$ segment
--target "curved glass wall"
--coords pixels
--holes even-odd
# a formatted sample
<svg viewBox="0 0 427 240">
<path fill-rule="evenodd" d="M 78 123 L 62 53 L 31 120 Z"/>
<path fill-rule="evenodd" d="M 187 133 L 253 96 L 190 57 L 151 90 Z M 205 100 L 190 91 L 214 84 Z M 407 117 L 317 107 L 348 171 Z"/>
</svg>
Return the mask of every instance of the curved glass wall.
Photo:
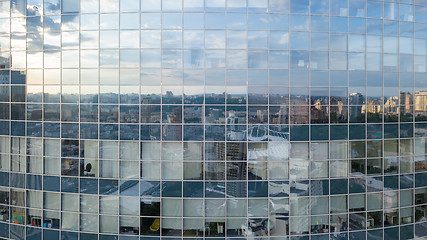
<svg viewBox="0 0 427 240">
<path fill-rule="evenodd" d="M 387 239 L 409 239 L 427 236 L 427 0 L 95 0 L 0 0 L 0 239 L 101 239 L 157 240 L 164 239 Z"/>
</svg>

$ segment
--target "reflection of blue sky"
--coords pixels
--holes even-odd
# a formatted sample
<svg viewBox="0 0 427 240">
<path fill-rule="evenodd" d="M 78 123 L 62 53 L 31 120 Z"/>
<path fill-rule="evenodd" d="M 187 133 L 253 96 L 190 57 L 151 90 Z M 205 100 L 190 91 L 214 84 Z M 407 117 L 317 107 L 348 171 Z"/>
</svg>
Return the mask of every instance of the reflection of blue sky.
<svg viewBox="0 0 427 240">
<path fill-rule="evenodd" d="M 267 29 L 268 27 L 269 22 L 268 19 L 269 15 L 265 14 L 248 14 L 248 29 Z"/>
<path fill-rule="evenodd" d="M 26 11 L 26 5 L 25 0 L 12 0 L 10 1 L 10 5 L 11 11 L 13 16 L 24 16 Z"/>
<path fill-rule="evenodd" d="M 139 29 L 139 13 L 124 13 L 120 14 L 120 28 L 123 29 Z"/>
<path fill-rule="evenodd" d="M 60 14 L 60 4 L 59 0 L 44 0 L 44 14 L 48 15 L 59 14 Z"/>
<path fill-rule="evenodd" d="M 243 13 L 228 13 L 227 16 L 227 28 L 230 29 L 246 29 L 247 14 Z"/>
<path fill-rule="evenodd" d="M 59 32 L 55 33 L 49 33 L 47 31 L 44 35 L 44 49 L 46 50 L 55 49 L 59 49 L 61 45 L 61 36 Z"/>
<path fill-rule="evenodd" d="M 30 34 L 27 34 L 27 47 L 33 50 L 41 48 L 41 44 L 44 43 L 44 49 L 59 49 L 61 44 L 60 39 L 60 32 L 59 32 L 61 25 L 61 20 L 60 16 L 47 16 L 41 17 L 37 16 L 35 17 L 28 17 L 26 20 L 27 24 L 26 28 L 28 32 L 34 32 Z M 41 33 L 43 30 L 43 24 L 45 32 L 43 37 Z M 29 14 L 36 14 L 36 12 L 32 12 Z M 66 18 L 62 20 L 66 20 L 72 18 Z M 37 6 L 37 4 L 33 2 Z"/>
<path fill-rule="evenodd" d="M 27 20 L 27 32 L 37 32 L 42 31 L 43 25 L 42 21 L 40 16 L 35 16 L 37 17 L 28 17 Z"/>
<path fill-rule="evenodd" d="M 247 47 L 247 42 L 246 40 L 247 36 L 247 32 L 245 31 L 228 31 L 227 34 L 227 48 L 238 49 L 246 49 Z"/>
<path fill-rule="evenodd" d="M 253 48 L 258 49 L 267 49 L 268 47 L 268 32 L 266 31 L 253 31 L 249 32 L 247 37 L 248 39 L 248 47 L 249 49 Z"/>
<path fill-rule="evenodd" d="M 43 18 L 43 22 L 45 30 L 46 31 L 60 31 L 61 29 L 61 17 L 59 16 L 44 16 Z"/>
<path fill-rule="evenodd" d="M 63 0 L 62 3 L 62 13 L 68 14 L 69 13 L 78 13 L 79 11 L 79 1 L 65 0 L 65 1 Z"/>
<path fill-rule="evenodd" d="M 98 48 L 98 42 L 99 36 L 97 31 L 81 31 L 80 34 L 80 44 L 81 48 L 90 48 L 88 49 Z"/>
<path fill-rule="evenodd" d="M 42 6 L 42 1 L 40 0 L 27 0 L 27 16 L 37 15 L 41 15 L 43 11 Z"/>
<path fill-rule="evenodd" d="M 62 18 L 62 29 L 63 31 L 78 30 L 79 28 L 79 15 L 63 15 Z"/>
<path fill-rule="evenodd" d="M 274 1 L 270 1 L 270 11 L 277 12 L 288 12 L 289 10 L 289 1 L 291 0 L 278 0 Z"/>
<path fill-rule="evenodd" d="M 83 14 L 80 16 L 81 20 L 81 30 L 98 30 L 99 24 L 99 16 L 96 14 Z"/>
<path fill-rule="evenodd" d="M 162 16 L 162 20 L 161 24 L 163 29 L 181 29 L 182 27 L 182 14 L 180 13 L 163 13 Z"/>
</svg>

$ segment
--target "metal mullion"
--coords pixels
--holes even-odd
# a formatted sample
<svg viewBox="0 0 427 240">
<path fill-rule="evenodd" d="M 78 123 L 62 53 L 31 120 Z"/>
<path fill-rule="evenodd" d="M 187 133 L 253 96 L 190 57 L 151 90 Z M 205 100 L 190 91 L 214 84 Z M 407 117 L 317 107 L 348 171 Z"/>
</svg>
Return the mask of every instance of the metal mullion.
<svg viewBox="0 0 427 240">
<path fill-rule="evenodd" d="M 118 126 L 117 132 L 118 130 L 117 145 L 118 157 L 116 165 L 118 171 L 118 175 L 117 179 L 118 185 L 117 192 L 118 190 L 117 200 L 118 198 L 117 205 L 117 228 L 119 235 L 120 233 L 120 218 L 121 214 L 120 209 L 120 200 L 121 196 L 120 191 L 120 153 L 121 155 L 120 146 L 120 94 L 120 62 L 121 58 L 120 55 L 121 51 L 120 44 L 120 34 L 122 30 L 120 26 L 121 7 L 121 1 L 119 1 L 118 4 L 119 7 L 118 12 L 118 64 L 118 69 L 119 73 L 118 86 L 119 89 L 117 102 L 119 103 L 117 104 L 118 110 L 118 115 L 117 128 Z"/>
<path fill-rule="evenodd" d="M 206 92 L 207 88 L 206 79 L 206 44 L 205 46 L 206 40 L 206 23 L 205 19 L 206 13 L 206 7 L 204 2 L 203 4 L 203 30 L 202 28 L 203 34 L 203 60 L 204 58 L 203 65 L 204 83 L 203 90 L 204 88 L 203 99 L 204 99 L 203 104 L 203 108 L 202 112 L 203 116 L 203 133 L 202 152 L 203 150 L 202 157 L 203 155 L 202 164 L 203 187 L 202 212 L 202 220 L 201 218 L 203 228 L 202 233 L 202 237 L 205 238 L 206 234 L 205 229 L 206 231 L 205 223 L 206 225 L 206 206 L 205 202 L 206 196 L 206 186 L 207 182 L 206 175 L 207 164 L 206 157 Z M 224 100 L 224 112 L 225 110 L 225 98 Z M 183 29 L 185 25 L 185 22 L 183 22 Z M 185 39 L 183 39 L 183 44 L 185 44 Z"/>
<path fill-rule="evenodd" d="M 141 155 L 141 108 L 142 110 L 141 101 L 141 71 L 142 73 L 141 64 L 141 20 L 142 4 L 140 0 L 139 2 L 139 6 L 138 17 L 139 23 L 138 32 L 140 41 L 139 42 L 139 46 L 138 50 L 139 60 L 138 68 L 139 72 L 138 100 L 138 131 L 139 129 L 138 135 L 139 137 L 137 143 L 138 141 L 138 193 L 139 205 L 140 211 L 138 215 L 138 224 L 139 232 L 138 236 L 142 236 L 141 221 L 141 188 L 141 166 L 142 162 Z"/>
<path fill-rule="evenodd" d="M 180 196 L 181 202 L 181 214 L 180 218 L 181 222 L 181 228 L 180 230 L 182 237 L 184 233 L 184 183 L 185 185 L 184 176 L 184 143 L 185 145 L 184 138 L 184 108 L 185 104 L 184 99 L 185 94 L 184 89 L 185 91 L 184 82 L 184 69 L 185 61 L 184 63 L 185 58 L 184 57 L 185 51 L 183 50 L 184 44 L 184 25 L 183 27 L 184 21 L 184 1 L 181 1 L 181 36 L 181 47 L 180 49 L 181 53 L 182 67 L 181 65 L 182 70 L 181 77 L 182 77 L 181 84 L 181 92 L 182 90 L 181 99 L 181 142 L 181 151 L 182 153 L 180 161 L 182 166 L 181 173 L 181 198 Z"/>
</svg>

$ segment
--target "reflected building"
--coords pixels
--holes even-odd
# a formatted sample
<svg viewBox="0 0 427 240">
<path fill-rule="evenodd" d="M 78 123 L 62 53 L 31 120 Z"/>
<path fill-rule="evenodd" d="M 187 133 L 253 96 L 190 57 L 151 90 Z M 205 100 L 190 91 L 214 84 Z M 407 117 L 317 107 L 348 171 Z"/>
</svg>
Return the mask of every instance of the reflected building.
<svg viewBox="0 0 427 240">
<path fill-rule="evenodd" d="M 414 99 L 415 107 L 415 111 L 418 112 L 422 113 L 426 111 L 425 103 L 427 103 L 427 92 L 423 91 L 417 91 L 416 90 Z"/>
<path fill-rule="evenodd" d="M 0 239 L 56 240 L 63 239 L 127 239 L 131 240 L 224 239 L 276 240 L 289 239 L 419 239 L 427 237 L 427 37 L 426 0 L 80 0 L 0 0 Z"/>
</svg>

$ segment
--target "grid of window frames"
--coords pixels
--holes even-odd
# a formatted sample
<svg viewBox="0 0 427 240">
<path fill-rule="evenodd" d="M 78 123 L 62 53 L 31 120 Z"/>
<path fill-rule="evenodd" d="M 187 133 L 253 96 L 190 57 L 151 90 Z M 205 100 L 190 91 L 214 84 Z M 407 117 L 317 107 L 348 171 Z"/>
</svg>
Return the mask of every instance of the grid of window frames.
<svg viewBox="0 0 427 240">
<path fill-rule="evenodd" d="M 427 234 L 427 0 L 80 0 L 0 0 L 0 238 L 21 239 L 130 239 L 272 239 L 410 239 Z"/>
</svg>

